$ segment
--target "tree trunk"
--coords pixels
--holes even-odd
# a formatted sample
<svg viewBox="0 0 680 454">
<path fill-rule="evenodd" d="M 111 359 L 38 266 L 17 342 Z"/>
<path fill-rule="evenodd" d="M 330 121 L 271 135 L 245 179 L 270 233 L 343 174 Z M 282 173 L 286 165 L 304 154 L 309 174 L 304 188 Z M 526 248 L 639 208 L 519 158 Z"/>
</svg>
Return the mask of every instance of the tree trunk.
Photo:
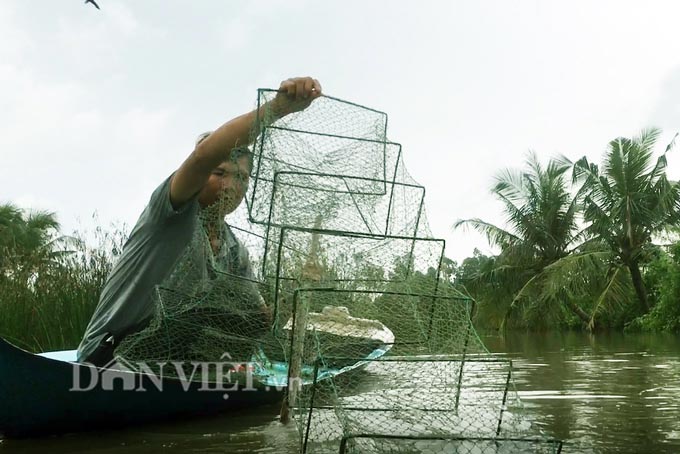
<svg viewBox="0 0 680 454">
<path fill-rule="evenodd" d="M 589 326 L 591 318 L 586 312 L 567 297 L 563 295 L 562 299 L 567 307 L 576 315 L 588 326 Z"/>
<path fill-rule="evenodd" d="M 646 290 L 638 264 L 635 260 L 634 262 L 628 264 L 629 271 L 630 271 L 633 284 L 636 294 L 646 313 L 650 312 L 650 308 Z"/>
</svg>

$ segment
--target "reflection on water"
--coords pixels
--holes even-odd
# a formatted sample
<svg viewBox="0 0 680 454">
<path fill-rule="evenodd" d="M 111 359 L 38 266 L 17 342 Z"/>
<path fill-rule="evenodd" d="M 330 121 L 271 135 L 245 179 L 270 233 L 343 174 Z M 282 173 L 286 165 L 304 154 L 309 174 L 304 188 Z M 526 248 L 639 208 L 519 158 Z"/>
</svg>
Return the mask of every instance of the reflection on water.
<svg viewBox="0 0 680 454">
<path fill-rule="evenodd" d="M 566 440 L 564 453 L 640 453 L 655 452 L 680 453 L 680 336 L 664 335 L 643 335 L 560 333 L 556 334 L 511 334 L 503 338 L 493 335 L 482 338 L 489 348 L 499 359 L 513 359 L 515 384 L 526 409 L 549 436 Z M 297 432 L 291 427 L 282 426 L 276 419 L 279 407 L 264 407 L 244 414 L 158 425 L 151 425 L 125 430 L 74 435 L 38 440 L 0 440 L 0 453 L 158 453 L 162 452 L 225 453 L 276 453 L 295 452 L 298 442 Z"/>
<path fill-rule="evenodd" d="M 537 420 L 548 434 L 566 440 L 564 452 L 663 452 L 680 453 L 680 336 L 656 334 L 646 335 L 560 333 L 556 334 L 509 334 L 504 337 L 488 336 L 483 339 L 490 350 L 502 357 L 512 358 L 515 366 L 515 383 L 526 408 L 536 415 Z"/>
<path fill-rule="evenodd" d="M 143 427 L 112 431 L 75 434 L 36 440 L 4 440 L 0 447 L 0 453 L 39 453 L 43 454 L 90 453 L 96 454 L 161 453 L 280 453 L 295 452 L 298 445 L 298 434 L 292 425 L 284 426 L 275 420 L 280 407 L 263 407 L 243 414 L 169 423 L 145 425 Z"/>
</svg>

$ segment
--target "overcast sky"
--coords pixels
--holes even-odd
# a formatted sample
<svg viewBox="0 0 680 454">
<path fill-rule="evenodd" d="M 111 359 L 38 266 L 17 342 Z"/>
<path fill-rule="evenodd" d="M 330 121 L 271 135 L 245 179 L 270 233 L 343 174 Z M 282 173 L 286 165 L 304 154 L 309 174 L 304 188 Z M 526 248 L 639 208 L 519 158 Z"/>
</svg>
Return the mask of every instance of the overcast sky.
<svg viewBox="0 0 680 454">
<path fill-rule="evenodd" d="M 54 210 L 65 231 L 91 226 L 95 210 L 103 227 L 114 221 L 134 224 L 154 188 L 189 155 L 196 135 L 254 107 L 257 87 L 275 87 L 288 76 L 311 75 L 320 80 L 326 93 L 389 113 L 388 138 L 403 145 L 406 166 L 415 179 L 426 187 L 428 215 L 434 236 L 447 239 L 447 256 L 461 261 L 476 247 L 491 252 L 483 237 L 451 228 L 458 218 L 480 217 L 495 223 L 503 223 L 501 208 L 489 192 L 495 174 L 504 167 L 521 168 L 528 150 L 535 150 L 544 161 L 561 153 L 573 159 L 586 155 L 598 162 L 609 139 L 634 135 L 649 125 L 664 128 L 660 150 L 680 128 L 680 2 L 672 1 L 365 1 L 98 0 L 101 12 L 79 0 L 39 1 L 1 0 L 0 17 L 0 202 L 13 202 L 23 207 Z M 680 149 L 670 159 L 670 178 L 680 179 Z"/>
</svg>

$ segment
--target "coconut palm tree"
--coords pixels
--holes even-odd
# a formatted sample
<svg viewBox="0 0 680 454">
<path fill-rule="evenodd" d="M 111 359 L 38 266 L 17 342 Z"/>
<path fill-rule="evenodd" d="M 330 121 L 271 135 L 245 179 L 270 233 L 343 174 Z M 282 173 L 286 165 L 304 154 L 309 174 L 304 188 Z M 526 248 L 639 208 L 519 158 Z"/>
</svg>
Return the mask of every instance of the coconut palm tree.
<svg viewBox="0 0 680 454">
<path fill-rule="evenodd" d="M 605 245 L 610 251 L 612 269 L 625 268 L 629 273 L 637 298 L 645 312 L 651 310 L 640 267 L 648 261 L 652 246 L 652 236 L 680 223 L 680 188 L 676 182 L 670 182 L 666 175 L 667 161 L 666 154 L 673 149 L 675 137 L 655 161 L 653 157 L 653 149 L 660 134 L 659 129 L 646 129 L 634 138 L 617 138 L 609 143 L 601 169 L 584 157 L 573 164 L 573 181 L 582 183 L 579 193 L 583 195 L 583 207 L 584 219 L 587 224 L 585 231 L 588 237 Z"/>
<path fill-rule="evenodd" d="M 556 280 L 568 281 L 584 257 L 577 254 L 574 261 L 558 263 L 579 247 L 582 236 L 577 227 L 578 202 L 569 190 L 565 176 L 571 167 L 570 163 L 552 159 L 545 168 L 540 164 L 536 155 L 531 152 L 526 163 L 526 170 L 519 171 L 507 169 L 498 174 L 492 192 L 503 203 L 509 229 L 505 229 L 480 219 L 458 220 L 453 228 L 468 226 L 484 234 L 492 245 L 500 247 L 501 253 L 495 258 L 492 270 L 480 278 L 486 281 L 492 280 L 502 293 L 513 295 L 508 312 L 528 299 L 534 317 L 541 317 L 541 313 L 559 308 L 566 308 L 586 323 L 591 319 L 588 313 L 574 303 L 564 282 L 560 285 L 555 285 Z M 592 262 L 596 256 L 591 254 L 587 257 Z"/>
<path fill-rule="evenodd" d="M 54 236 L 59 231 L 59 224 L 54 213 L 38 211 L 27 214 L 12 203 L 0 204 L 0 270 L 6 270 L 11 266 L 19 261 L 24 261 L 29 257 L 40 257 L 47 258 L 53 250 L 54 241 L 58 239 Z"/>
</svg>

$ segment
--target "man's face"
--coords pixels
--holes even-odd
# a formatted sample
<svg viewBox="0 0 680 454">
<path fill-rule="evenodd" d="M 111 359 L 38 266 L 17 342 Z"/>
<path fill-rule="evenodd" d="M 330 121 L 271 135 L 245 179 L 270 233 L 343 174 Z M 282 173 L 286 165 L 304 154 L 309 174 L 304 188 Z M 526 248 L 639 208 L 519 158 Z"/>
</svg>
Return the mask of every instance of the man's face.
<svg viewBox="0 0 680 454">
<path fill-rule="evenodd" d="M 248 186 L 249 178 L 249 164 L 247 156 L 243 156 L 234 161 L 225 161 L 213 170 L 206 184 L 199 194 L 198 199 L 200 205 L 204 208 L 217 204 L 216 207 L 222 217 L 232 212 L 239 206 L 245 195 Z"/>
</svg>

